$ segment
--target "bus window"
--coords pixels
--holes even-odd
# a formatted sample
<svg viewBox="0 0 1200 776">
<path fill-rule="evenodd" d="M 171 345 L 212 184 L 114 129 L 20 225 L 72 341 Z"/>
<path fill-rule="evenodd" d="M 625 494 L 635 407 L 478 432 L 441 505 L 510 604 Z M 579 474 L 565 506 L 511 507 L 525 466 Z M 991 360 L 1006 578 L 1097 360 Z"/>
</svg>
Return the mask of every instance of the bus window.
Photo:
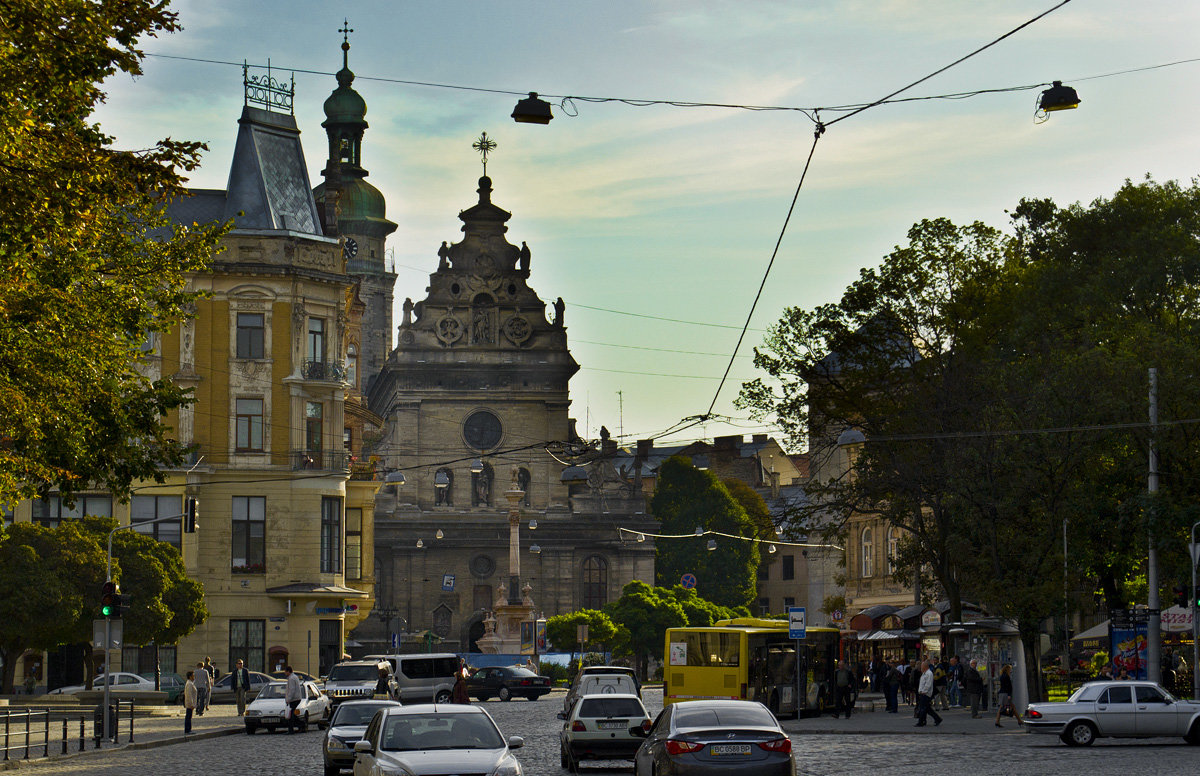
<svg viewBox="0 0 1200 776">
<path fill-rule="evenodd" d="M 687 645 L 687 666 L 738 667 L 740 654 L 739 633 L 692 632 L 685 635 L 684 639 Z"/>
</svg>

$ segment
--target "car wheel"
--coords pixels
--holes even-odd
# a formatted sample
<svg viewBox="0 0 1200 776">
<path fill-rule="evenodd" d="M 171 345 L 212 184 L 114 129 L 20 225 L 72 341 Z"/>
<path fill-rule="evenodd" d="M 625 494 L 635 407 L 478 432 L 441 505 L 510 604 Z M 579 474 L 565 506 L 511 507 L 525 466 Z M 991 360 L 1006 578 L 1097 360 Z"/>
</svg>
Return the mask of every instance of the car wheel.
<svg viewBox="0 0 1200 776">
<path fill-rule="evenodd" d="M 502 686 L 498 692 L 498 696 L 500 700 L 506 702 L 511 700 L 511 692 L 508 687 Z"/>
<path fill-rule="evenodd" d="M 245 731 L 247 735 L 252 735 L 256 732 L 257 728 L 257 724 L 253 724 L 247 723 L 245 726 Z"/>
<path fill-rule="evenodd" d="M 569 761 L 565 746 L 560 745 L 560 766 L 564 769 L 569 769 Z"/>
<path fill-rule="evenodd" d="M 434 702 L 440 704 L 445 704 L 451 702 L 451 692 L 444 690 L 437 693 L 435 697 Z"/>
<path fill-rule="evenodd" d="M 307 732 L 308 727 L 309 723 L 309 715 L 307 711 L 303 715 L 300 725 L 300 732 Z"/>
<path fill-rule="evenodd" d="M 483 702 L 488 700 L 491 696 L 487 694 L 480 694 L 476 696 L 476 697 L 479 702 Z"/>
<path fill-rule="evenodd" d="M 335 765 L 328 765 L 328 764 L 324 766 L 324 776 L 339 776 L 341 770 L 339 766 Z"/>
<path fill-rule="evenodd" d="M 1088 746 L 1092 744 L 1096 737 L 1096 730 L 1090 722 L 1080 721 L 1071 724 L 1064 731 L 1062 735 L 1062 740 L 1069 746 Z"/>
<path fill-rule="evenodd" d="M 1200 721 L 1196 721 L 1192 726 L 1190 730 L 1185 737 L 1186 742 L 1191 745 L 1200 745 Z"/>
<path fill-rule="evenodd" d="M 263 727 L 269 734 L 273 734 L 279 727 L 276 725 L 268 725 Z"/>
</svg>

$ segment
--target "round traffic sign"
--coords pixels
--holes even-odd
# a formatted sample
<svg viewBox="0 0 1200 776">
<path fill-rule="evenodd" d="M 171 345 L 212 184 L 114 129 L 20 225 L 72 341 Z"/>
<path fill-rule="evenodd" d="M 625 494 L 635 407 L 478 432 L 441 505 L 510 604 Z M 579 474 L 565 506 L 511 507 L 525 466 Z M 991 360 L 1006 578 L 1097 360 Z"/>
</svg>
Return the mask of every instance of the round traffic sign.
<svg viewBox="0 0 1200 776">
<path fill-rule="evenodd" d="M 681 585 L 686 589 L 694 589 L 697 584 L 697 579 L 695 575 L 691 573 L 685 573 L 681 578 Z"/>
</svg>

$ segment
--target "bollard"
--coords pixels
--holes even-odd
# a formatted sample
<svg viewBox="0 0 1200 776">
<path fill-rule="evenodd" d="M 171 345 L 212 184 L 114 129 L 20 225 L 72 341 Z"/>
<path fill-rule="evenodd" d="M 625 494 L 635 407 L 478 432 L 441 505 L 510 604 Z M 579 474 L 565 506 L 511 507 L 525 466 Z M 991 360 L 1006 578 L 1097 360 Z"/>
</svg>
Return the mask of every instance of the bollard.
<svg viewBox="0 0 1200 776">
<path fill-rule="evenodd" d="M 45 718 L 43 742 L 43 758 L 49 758 L 49 730 L 51 721 L 50 718 L 50 710 L 48 707 L 45 711 Z"/>
<path fill-rule="evenodd" d="M 68 749 L 68 720 L 65 715 L 62 720 L 62 733 L 61 754 L 66 754 Z"/>
<path fill-rule="evenodd" d="M 9 761 L 10 732 L 11 722 L 11 712 L 7 712 L 5 716 L 4 756 L 4 761 Z"/>
<path fill-rule="evenodd" d="M 79 752 L 81 753 L 85 751 L 86 747 L 86 741 L 85 726 L 86 716 L 82 714 L 79 719 Z"/>
<path fill-rule="evenodd" d="M 26 724 L 25 737 L 25 754 L 24 759 L 30 759 L 31 727 L 31 715 L 27 710 L 25 713 Z"/>
<path fill-rule="evenodd" d="M 134 719 L 134 705 L 133 701 L 130 701 L 129 706 L 129 734 L 128 743 L 134 743 L 134 731 L 133 727 Z"/>
</svg>

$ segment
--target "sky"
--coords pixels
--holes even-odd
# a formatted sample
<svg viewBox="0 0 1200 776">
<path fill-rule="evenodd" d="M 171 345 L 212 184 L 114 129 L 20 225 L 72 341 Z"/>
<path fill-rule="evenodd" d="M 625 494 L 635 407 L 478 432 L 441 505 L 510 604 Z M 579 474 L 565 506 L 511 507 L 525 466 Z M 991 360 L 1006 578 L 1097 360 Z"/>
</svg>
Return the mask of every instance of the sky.
<svg viewBox="0 0 1200 776">
<path fill-rule="evenodd" d="M 741 383 L 757 376 L 751 352 L 787 308 L 835 303 L 864 267 L 877 266 L 918 220 L 939 217 L 1006 228 L 1006 213 L 1023 197 L 1048 197 L 1062 205 L 1111 196 L 1125 179 L 1190 180 L 1200 171 L 1199 61 L 1098 78 L 1107 74 L 1200 58 L 1200 4 L 1183 0 L 1075 0 L 1015 34 L 902 95 L 927 96 L 1064 81 L 1078 90 L 1081 106 L 1034 123 L 1038 89 L 878 106 L 828 127 L 818 144 L 769 277 L 725 386 L 716 392 L 775 248 L 813 141 L 813 123 L 806 113 L 585 101 L 582 97 L 805 108 L 871 102 L 943 67 L 1056 5 L 1060 0 L 592 0 L 488 3 L 351 0 L 175 0 L 183 32 L 143 41 L 144 75 L 112 77 L 96 118 L 120 148 L 142 148 L 163 137 L 204 141 L 210 148 L 191 186 L 225 188 L 243 99 L 241 62 L 271 66 L 276 76 L 295 74 L 297 120 L 314 186 L 327 155 L 321 105 L 336 86 L 343 18 L 349 21 L 354 86 L 369 105 L 362 160 L 398 228 L 387 242 L 397 276 L 395 320 L 404 298 L 422 299 L 442 241 L 462 238 L 457 213 L 475 203 L 481 160 L 471 145 L 483 130 L 499 144 L 488 160 L 494 203 L 513 213 L 507 238 L 532 250 L 530 284 L 548 304 L 562 296 L 571 351 L 582 368 L 571 381 L 572 409 L 582 435 L 595 439 L 602 424 L 624 442 L 653 436 L 709 409 L 719 418 L 661 438 L 661 445 L 726 434 L 782 433 L 733 405 Z M 516 124 L 509 116 L 519 96 L 532 90 L 547 96 L 556 117 L 549 125 Z"/>
</svg>

